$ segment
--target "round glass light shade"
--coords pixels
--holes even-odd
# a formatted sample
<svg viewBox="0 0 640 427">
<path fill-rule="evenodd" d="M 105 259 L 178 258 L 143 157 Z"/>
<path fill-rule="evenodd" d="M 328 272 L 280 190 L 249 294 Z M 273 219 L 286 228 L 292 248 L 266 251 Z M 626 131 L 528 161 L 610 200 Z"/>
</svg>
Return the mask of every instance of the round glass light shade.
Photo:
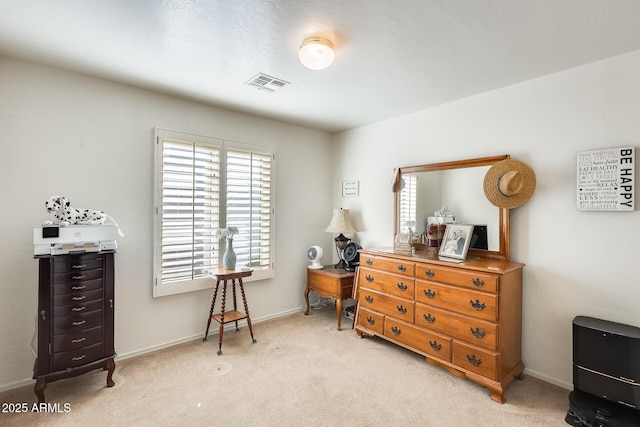
<svg viewBox="0 0 640 427">
<path fill-rule="evenodd" d="M 304 66 L 312 70 L 321 70 L 327 68 L 333 62 L 335 55 L 332 43 L 326 39 L 317 37 L 313 37 L 304 40 L 300 47 L 299 54 L 299 59 Z"/>
</svg>

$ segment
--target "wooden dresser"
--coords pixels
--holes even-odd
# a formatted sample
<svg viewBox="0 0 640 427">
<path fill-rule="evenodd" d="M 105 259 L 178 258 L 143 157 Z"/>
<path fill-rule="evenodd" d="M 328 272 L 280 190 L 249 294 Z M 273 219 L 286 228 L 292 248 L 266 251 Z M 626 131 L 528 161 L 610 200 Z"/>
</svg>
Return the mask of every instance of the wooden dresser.
<svg viewBox="0 0 640 427">
<path fill-rule="evenodd" d="M 36 381 L 34 391 L 40 403 L 45 402 L 44 391 L 47 383 L 85 373 L 92 370 L 101 368 L 107 370 L 107 386 L 114 386 L 112 375 L 115 369 L 114 330 L 114 254 L 110 252 L 46 256 L 39 256 L 39 282 L 37 323 L 38 345 L 33 377 Z"/>
<path fill-rule="evenodd" d="M 489 389 L 493 400 L 504 403 L 503 393 L 515 377 L 520 377 L 524 369 L 521 357 L 522 272 L 524 264 L 475 257 L 459 264 L 429 259 L 425 257 L 395 254 L 390 250 L 361 250 L 357 287 L 358 306 L 355 323 L 358 336 L 377 336 L 425 356 L 428 362 L 445 367 L 458 376 L 465 377 Z"/>
</svg>

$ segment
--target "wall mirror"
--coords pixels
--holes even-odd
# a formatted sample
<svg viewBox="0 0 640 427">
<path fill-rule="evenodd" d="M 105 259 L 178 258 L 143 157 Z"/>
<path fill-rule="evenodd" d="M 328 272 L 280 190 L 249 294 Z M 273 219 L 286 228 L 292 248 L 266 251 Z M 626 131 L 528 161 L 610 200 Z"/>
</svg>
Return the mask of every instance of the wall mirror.
<svg viewBox="0 0 640 427">
<path fill-rule="evenodd" d="M 399 179 L 402 184 L 395 193 L 395 206 L 394 235 L 400 232 L 407 232 L 411 220 L 415 222 L 413 233 L 424 233 L 428 222 L 433 221 L 434 213 L 444 206 L 449 207 L 449 214 L 455 217 L 456 223 L 486 226 L 486 244 L 479 245 L 487 249 L 469 248 L 468 256 L 479 256 L 499 259 L 508 261 L 510 257 L 510 236 L 509 209 L 495 207 L 487 200 L 483 188 L 484 176 L 491 166 L 499 161 L 510 159 L 509 155 L 496 156 L 399 168 Z"/>
</svg>

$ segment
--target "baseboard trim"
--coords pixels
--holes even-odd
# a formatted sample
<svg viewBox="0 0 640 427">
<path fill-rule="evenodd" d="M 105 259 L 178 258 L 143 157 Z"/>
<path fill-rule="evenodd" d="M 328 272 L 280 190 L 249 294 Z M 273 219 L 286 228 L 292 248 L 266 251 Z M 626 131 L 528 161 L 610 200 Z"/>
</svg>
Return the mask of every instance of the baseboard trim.
<svg viewBox="0 0 640 427">
<path fill-rule="evenodd" d="M 573 384 L 558 380 L 558 379 L 540 373 L 536 371 L 525 368 L 523 373 L 547 382 L 568 390 L 573 390 Z"/>
</svg>

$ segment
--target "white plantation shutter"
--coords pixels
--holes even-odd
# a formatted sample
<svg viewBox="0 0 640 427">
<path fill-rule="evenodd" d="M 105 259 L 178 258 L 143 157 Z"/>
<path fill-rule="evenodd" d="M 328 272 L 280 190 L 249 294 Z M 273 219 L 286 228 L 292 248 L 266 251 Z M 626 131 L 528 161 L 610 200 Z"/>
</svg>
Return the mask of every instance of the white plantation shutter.
<svg viewBox="0 0 640 427">
<path fill-rule="evenodd" d="M 216 283 L 207 274 L 207 270 L 220 265 L 226 242 L 217 240 L 215 233 L 218 228 L 235 225 L 240 231 L 234 237 L 233 245 L 237 256 L 237 267 L 248 266 L 254 269 L 253 279 L 272 277 L 272 235 L 273 213 L 272 200 L 273 150 L 268 147 L 257 146 L 190 134 L 157 129 L 156 169 L 156 224 L 154 297 L 213 287 Z"/>
<path fill-rule="evenodd" d="M 400 225 L 400 232 L 406 233 L 410 232 L 406 224 L 409 221 L 416 221 L 416 212 L 417 208 L 416 203 L 417 175 L 403 175 L 404 187 L 400 193 L 400 211 L 399 215 Z"/>
</svg>

